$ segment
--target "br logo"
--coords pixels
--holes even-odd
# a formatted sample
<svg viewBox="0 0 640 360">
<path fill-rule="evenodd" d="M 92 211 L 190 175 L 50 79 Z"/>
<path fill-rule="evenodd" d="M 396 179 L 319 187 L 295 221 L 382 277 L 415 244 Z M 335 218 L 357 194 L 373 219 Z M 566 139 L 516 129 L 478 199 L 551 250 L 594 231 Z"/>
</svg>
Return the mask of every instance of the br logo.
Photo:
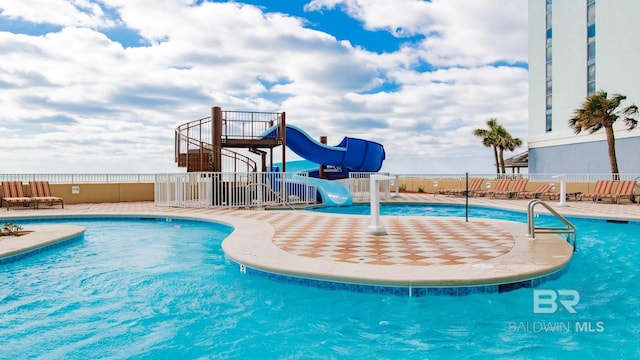
<svg viewBox="0 0 640 360">
<path fill-rule="evenodd" d="M 558 309 L 558 303 L 570 313 L 574 314 L 578 312 L 573 308 L 580 302 L 580 294 L 575 290 L 548 290 L 533 290 L 533 313 L 542 313 L 546 314 L 555 313 Z"/>
</svg>

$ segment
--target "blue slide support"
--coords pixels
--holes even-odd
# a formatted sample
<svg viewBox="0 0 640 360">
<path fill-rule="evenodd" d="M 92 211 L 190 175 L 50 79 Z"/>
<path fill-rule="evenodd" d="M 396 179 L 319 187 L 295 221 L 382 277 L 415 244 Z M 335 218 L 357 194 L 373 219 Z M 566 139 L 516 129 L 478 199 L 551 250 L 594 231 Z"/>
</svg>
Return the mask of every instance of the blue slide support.
<svg viewBox="0 0 640 360">
<path fill-rule="evenodd" d="M 286 125 L 286 145 L 299 156 L 316 164 L 315 168 L 298 169 L 294 171 L 312 171 L 318 168 L 319 164 L 343 168 L 350 171 L 375 172 L 379 171 L 385 158 L 384 146 L 376 142 L 361 139 L 346 137 L 336 146 L 330 146 L 320 143 L 303 130 L 293 125 Z M 317 187 L 323 201 L 327 205 L 350 205 L 352 201 L 351 194 L 345 185 L 338 182 L 321 179 L 310 178 L 309 181 Z M 266 131 L 261 138 L 266 139 L 276 136 L 279 127 L 275 126 Z M 288 171 L 290 165 L 287 163 Z"/>
</svg>

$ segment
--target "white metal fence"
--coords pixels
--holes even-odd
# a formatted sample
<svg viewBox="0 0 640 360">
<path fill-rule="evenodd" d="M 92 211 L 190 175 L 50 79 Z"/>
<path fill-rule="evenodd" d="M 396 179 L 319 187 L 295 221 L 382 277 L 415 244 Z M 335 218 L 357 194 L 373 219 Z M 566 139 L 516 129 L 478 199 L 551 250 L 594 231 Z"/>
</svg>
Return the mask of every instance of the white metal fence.
<svg viewBox="0 0 640 360">
<path fill-rule="evenodd" d="M 154 189 L 155 195 L 155 204 L 161 206 L 194 207 L 256 207 L 310 205 L 316 203 L 317 190 L 316 186 L 309 183 L 307 173 L 253 173 L 190 172 L 192 173 L 157 175 Z"/>
<path fill-rule="evenodd" d="M 229 173 L 194 172 L 190 173 L 158 174 L 0 174 L 0 181 L 21 181 L 25 183 L 32 181 L 48 181 L 53 184 L 147 183 L 154 184 L 156 205 L 190 207 L 251 207 L 309 205 L 316 203 L 316 186 L 309 183 L 307 173 L 271 173 L 237 172 Z M 441 180 L 464 179 L 467 174 L 394 174 L 390 180 L 378 182 L 380 199 L 390 199 L 390 192 L 397 192 L 399 184 L 402 180 L 431 180 L 436 183 Z M 351 172 L 345 182 L 355 201 L 368 201 L 370 197 L 370 176 L 375 173 Z M 532 181 L 559 182 L 558 174 L 469 174 L 469 177 L 479 177 L 489 180 L 505 177 L 514 178 L 526 178 Z M 613 179 L 613 174 L 565 174 L 565 181 L 573 183 L 593 183 L 602 179 Z M 640 174 L 627 173 L 618 175 L 619 180 L 636 180 L 640 185 Z M 376 173 L 380 175 L 389 175 L 389 173 Z"/>
<path fill-rule="evenodd" d="M 633 180 L 640 181 L 640 174 L 626 173 L 628 174 L 616 174 L 615 176 L 610 173 L 590 174 L 552 174 L 536 173 L 534 174 L 523 174 L 522 177 L 527 178 L 532 181 L 558 181 L 558 176 L 564 176 L 567 182 L 581 182 L 585 183 L 594 182 L 598 180 Z"/>
<path fill-rule="evenodd" d="M 155 183 L 157 177 L 183 176 L 187 173 L 178 173 L 176 174 L 0 174 L 0 181 L 21 181 L 25 183 L 32 181 L 48 181 L 53 184 L 113 183 Z M 557 181 L 558 174 L 552 173 L 494 174 L 482 174 L 472 173 L 468 177 L 480 177 L 489 180 L 503 178 L 526 178 L 532 181 Z M 466 174 L 393 174 L 398 180 L 403 179 L 431 180 L 435 181 L 451 179 L 464 179 Z M 371 173 L 362 173 L 354 172 L 350 174 L 348 186 L 356 196 L 360 197 L 359 193 L 360 189 L 368 189 L 368 180 Z M 566 181 L 571 182 L 595 182 L 599 180 L 613 179 L 613 175 L 609 173 L 601 173 L 599 174 L 566 174 Z M 618 175 L 619 180 L 635 180 L 640 182 L 640 173 L 624 173 Z M 381 175 L 389 175 L 389 173 L 377 173 Z M 392 187 L 395 181 L 391 180 Z"/>
<path fill-rule="evenodd" d="M 547 173 L 533 173 L 511 174 L 489 174 L 469 173 L 469 178 L 482 178 L 488 180 L 496 180 L 504 178 L 512 179 L 525 178 L 531 181 L 558 181 L 558 176 L 564 176 L 568 182 L 582 182 L 586 183 L 591 182 L 595 183 L 598 180 L 633 180 L 640 181 L 640 173 L 622 173 L 615 176 L 610 173 L 584 174 L 569 174 Z M 394 174 L 394 176 L 400 179 L 429 180 L 435 181 L 457 179 L 463 180 L 467 174 Z"/>
</svg>

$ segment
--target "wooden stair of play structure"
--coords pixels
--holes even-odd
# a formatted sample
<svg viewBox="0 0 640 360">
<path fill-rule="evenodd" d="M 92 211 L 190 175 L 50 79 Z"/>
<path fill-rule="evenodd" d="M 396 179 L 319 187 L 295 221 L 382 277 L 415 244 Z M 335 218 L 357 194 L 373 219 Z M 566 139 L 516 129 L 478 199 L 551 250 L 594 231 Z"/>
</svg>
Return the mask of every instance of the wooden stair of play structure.
<svg viewBox="0 0 640 360">
<path fill-rule="evenodd" d="M 184 153 L 179 155 L 177 161 L 178 167 L 186 167 L 188 172 L 201 172 L 212 171 L 212 167 L 209 161 L 210 157 L 209 153 L 203 151 L 199 149 L 194 149 L 185 154 Z"/>
<path fill-rule="evenodd" d="M 212 162 L 211 151 L 206 149 L 199 149 L 191 149 L 186 153 L 182 153 L 177 156 L 176 161 L 178 167 L 186 167 L 188 172 L 208 172 L 212 171 Z M 240 162 L 251 172 L 256 171 L 256 163 L 251 159 L 243 155 L 227 149 L 222 149 L 222 157 L 233 159 Z"/>
<path fill-rule="evenodd" d="M 284 113 L 249 112 L 241 111 L 223 111 L 218 107 L 212 107 L 212 116 L 188 122 L 179 126 L 175 132 L 175 161 L 179 167 L 186 167 L 188 172 L 219 171 L 223 169 L 234 172 L 253 172 L 257 170 L 256 161 L 245 155 L 226 149 L 230 148 L 243 148 L 255 154 L 260 155 L 262 162 L 262 171 L 264 171 L 267 153 L 259 148 L 274 148 L 283 144 L 284 139 L 278 136 L 266 138 L 260 135 L 277 124 L 283 128 L 285 123 Z M 221 136 L 212 140 L 212 136 Z"/>
</svg>

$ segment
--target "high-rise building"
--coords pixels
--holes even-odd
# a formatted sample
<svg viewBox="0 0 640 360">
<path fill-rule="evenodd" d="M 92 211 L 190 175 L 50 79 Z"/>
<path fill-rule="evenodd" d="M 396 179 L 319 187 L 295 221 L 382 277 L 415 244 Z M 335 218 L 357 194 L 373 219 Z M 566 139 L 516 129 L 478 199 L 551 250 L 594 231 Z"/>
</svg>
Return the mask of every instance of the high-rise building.
<svg viewBox="0 0 640 360">
<path fill-rule="evenodd" d="M 593 134 L 586 132 L 576 135 L 567 122 L 591 93 L 602 90 L 612 94 L 620 93 L 628 97 L 622 104 L 623 107 L 633 104 L 640 105 L 640 0 L 529 0 L 529 139 L 529 173 L 607 173 L 611 172 L 604 128 Z M 620 119 L 614 124 L 618 165 L 621 173 L 640 173 L 640 127 L 628 132 Z"/>
</svg>

